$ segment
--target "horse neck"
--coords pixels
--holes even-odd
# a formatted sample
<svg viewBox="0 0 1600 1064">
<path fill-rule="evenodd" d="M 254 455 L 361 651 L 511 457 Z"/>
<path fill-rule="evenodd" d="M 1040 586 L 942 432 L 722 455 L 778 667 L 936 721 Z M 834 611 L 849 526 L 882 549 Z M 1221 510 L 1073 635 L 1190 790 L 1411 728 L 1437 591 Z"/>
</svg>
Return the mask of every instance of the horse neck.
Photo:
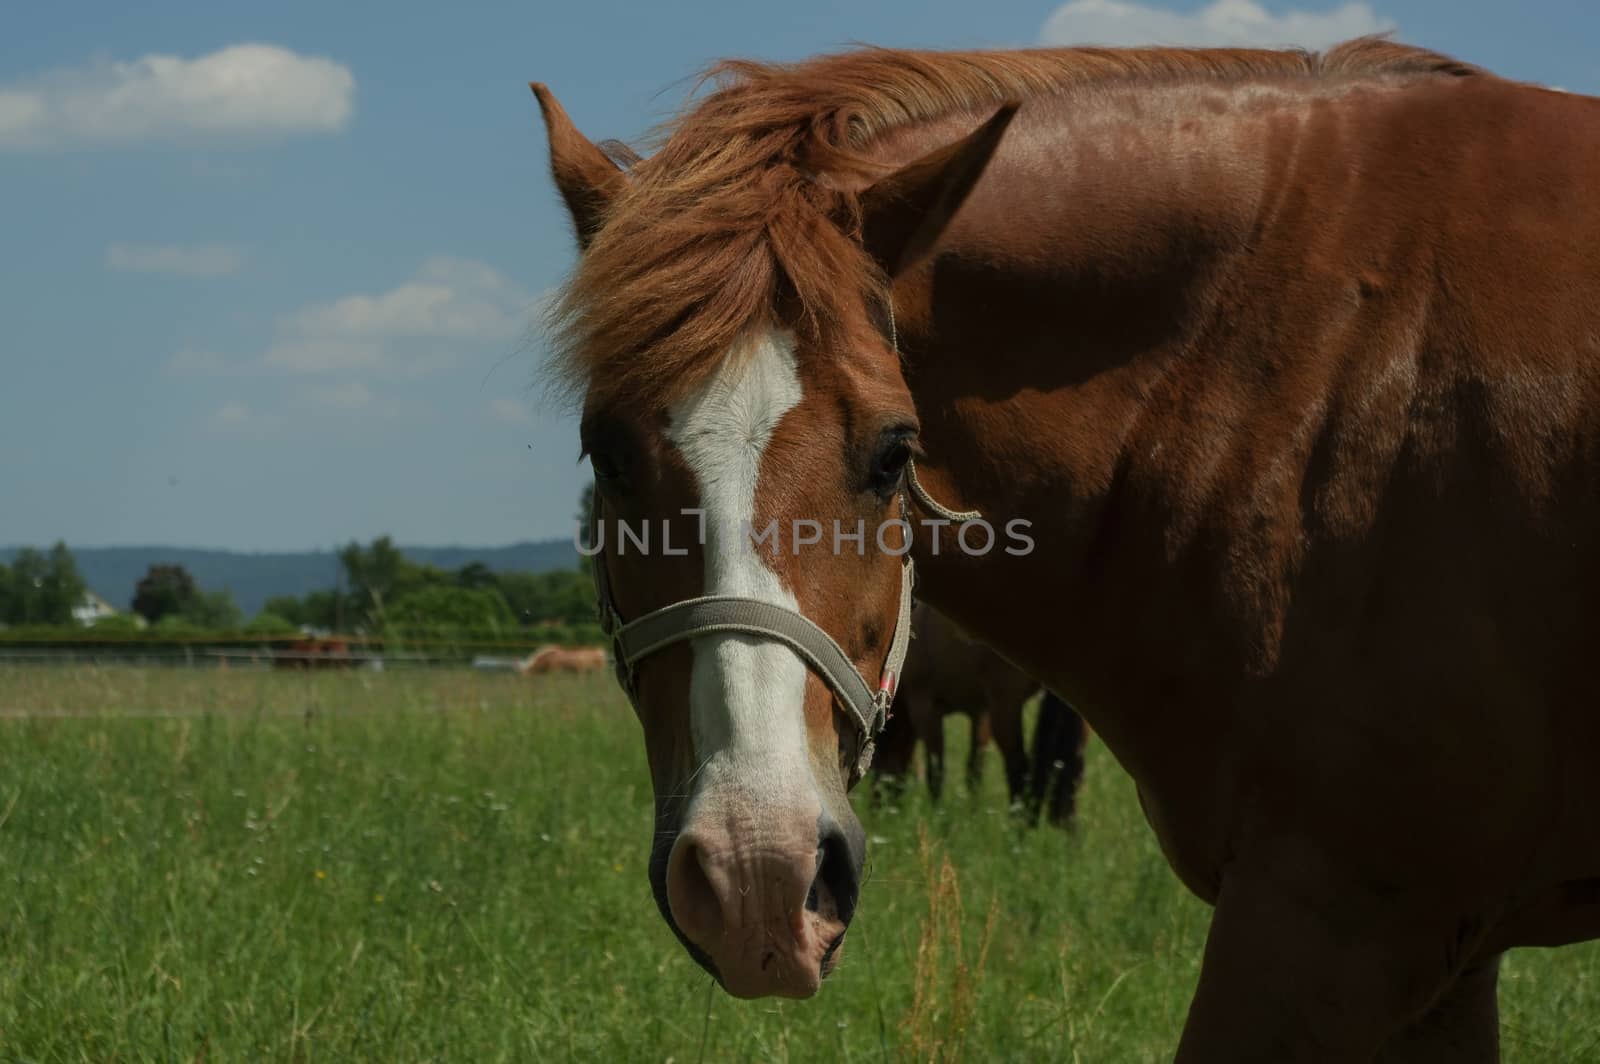
<svg viewBox="0 0 1600 1064">
<path fill-rule="evenodd" d="M 1165 408 L 1197 372 L 1225 379 L 1250 373 L 1251 342 L 1225 333 L 1243 269 L 1283 179 L 1278 164 L 1297 148 L 1294 119 L 1312 103 L 1289 89 L 1211 87 L 1127 90 L 1086 109 L 1044 108 L 1018 125 L 957 220 L 937 262 L 897 284 L 895 296 L 909 384 L 917 401 L 926 456 L 918 470 L 934 497 L 959 508 L 978 507 L 1000 532 L 1007 520 L 1027 519 L 1035 549 L 1023 558 L 995 550 L 978 560 L 965 555 L 946 532 L 936 557 L 929 531 L 917 537 L 923 596 L 1066 697 L 1084 704 L 1095 727 L 1112 740 L 1120 722 L 1094 710 L 1100 704 L 1154 708 L 1172 700 L 1161 688 L 1209 657 L 1224 675 L 1254 651 L 1255 633 L 1219 627 L 1208 590 L 1170 586 L 1174 526 L 1188 519 L 1182 479 L 1161 473 Z M 1209 726 L 1195 713 L 1188 726 Z"/>
</svg>

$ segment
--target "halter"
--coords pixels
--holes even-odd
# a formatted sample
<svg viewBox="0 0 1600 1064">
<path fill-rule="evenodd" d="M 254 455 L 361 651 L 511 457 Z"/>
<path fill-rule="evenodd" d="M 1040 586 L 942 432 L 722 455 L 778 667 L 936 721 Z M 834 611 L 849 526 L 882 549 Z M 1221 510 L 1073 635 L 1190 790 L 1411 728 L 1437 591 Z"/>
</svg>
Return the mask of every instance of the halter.
<svg viewBox="0 0 1600 1064">
<path fill-rule="evenodd" d="M 612 598 L 603 550 L 590 560 L 601 628 L 611 640 L 617 679 L 637 709 L 636 669 L 642 660 L 673 645 L 711 634 L 732 633 L 780 643 L 794 651 L 827 685 L 856 728 L 857 744 L 849 781 L 853 787 L 870 767 L 876 739 L 886 724 L 909 646 L 915 575 L 908 545 L 902 564 L 896 626 L 874 690 L 839 644 L 823 629 L 800 612 L 761 600 L 738 596 L 712 595 L 678 601 L 627 622 L 622 618 Z M 977 511 L 953 512 L 934 501 L 917 480 L 913 463 L 908 462 L 906 481 L 911 495 L 922 507 L 948 520 L 965 521 L 981 516 Z M 598 532 L 598 506 L 591 506 L 591 538 Z M 900 506 L 903 520 L 908 508 L 903 494 Z"/>
<path fill-rule="evenodd" d="M 876 739 L 887 722 L 911 636 L 914 566 L 909 553 L 911 531 L 905 494 L 900 495 L 900 511 L 907 530 L 907 552 L 902 562 L 896 628 L 874 689 L 855 666 L 850 657 L 826 631 L 797 610 L 742 596 L 712 595 L 678 601 L 627 622 L 621 617 L 612 599 L 603 551 L 597 551 L 591 562 L 601 629 L 610 637 L 617 679 L 637 710 L 636 668 L 642 660 L 675 644 L 712 634 L 732 633 L 780 643 L 791 649 L 825 682 L 856 728 L 857 744 L 849 782 L 853 787 L 870 767 Z M 914 462 L 907 460 L 906 487 L 919 506 L 945 520 L 958 523 L 980 518 L 979 511 L 951 511 L 932 499 L 917 479 Z M 591 504 L 590 541 L 598 543 L 598 505 Z M 891 344 L 899 351 L 891 301 L 888 306 Z"/>
</svg>

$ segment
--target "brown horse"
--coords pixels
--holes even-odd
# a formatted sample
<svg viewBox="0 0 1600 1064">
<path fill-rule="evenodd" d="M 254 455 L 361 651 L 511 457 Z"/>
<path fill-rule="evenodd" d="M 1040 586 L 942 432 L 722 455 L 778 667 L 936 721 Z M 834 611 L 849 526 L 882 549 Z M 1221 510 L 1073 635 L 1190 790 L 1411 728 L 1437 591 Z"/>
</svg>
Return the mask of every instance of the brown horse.
<svg viewBox="0 0 1600 1064">
<path fill-rule="evenodd" d="M 650 878 L 663 914 L 693 955 L 736 995 L 812 994 L 833 962 L 855 909 L 865 840 L 844 796 L 876 721 L 800 616 L 827 632 L 870 686 L 893 664 L 906 578 L 895 521 L 910 508 L 920 595 L 1078 707 L 1137 783 L 1146 815 L 1181 882 L 1216 907 L 1179 1060 L 1495 1060 L 1497 960 L 1506 949 L 1600 937 L 1600 269 L 1600 101 L 1513 83 L 1435 53 L 1370 38 L 1317 55 L 1253 51 L 1061 50 L 986 54 L 865 51 L 790 66 L 734 65 L 625 176 L 539 86 L 555 173 L 584 250 L 561 305 L 561 373 L 583 398 L 582 443 L 594 466 L 607 615 L 633 623 L 710 592 L 709 616 L 737 607 L 783 637 L 713 629 L 629 656 L 624 678 L 641 718 L 659 815 Z M 984 515 L 952 525 L 940 501 Z M 648 521 L 656 551 L 627 539 Z"/>
<path fill-rule="evenodd" d="M 291 642 L 274 650 L 272 662 L 275 668 L 296 669 L 350 668 L 355 666 L 357 660 L 352 655 L 347 640 L 339 637 L 306 637 Z"/>
<path fill-rule="evenodd" d="M 523 675 L 559 672 L 581 673 L 603 670 L 607 664 L 607 657 L 604 648 L 590 647 L 567 648 L 550 645 L 538 649 L 517 665 L 517 671 Z"/>
<path fill-rule="evenodd" d="M 936 802 L 942 795 L 944 772 L 944 716 L 966 714 L 972 723 L 966 773 L 969 792 L 976 792 L 981 780 L 984 749 L 992 737 L 1002 757 L 1010 801 L 1022 804 L 1033 817 L 1044 807 L 1048 792 L 1050 819 L 1061 824 L 1070 816 L 1082 770 L 1083 723 L 1074 710 L 1053 696 L 1044 699 L 1034 737 L 1034 752 L 1031 757 L 1024 737 L 1023 714 L 1025 703 L 1039 692 L 1039 683 L 1013 667 L 990 648 L 966 635 L 957 625 L 923 603 L 912 614 L 913 643 L 903 666 L 897 705 L 876 744 L 873 767 L 876 782 L 888 779 L 903 781 L 909 774 L 917 742 L 925 747 L 927 784 Z"/>
</svg>

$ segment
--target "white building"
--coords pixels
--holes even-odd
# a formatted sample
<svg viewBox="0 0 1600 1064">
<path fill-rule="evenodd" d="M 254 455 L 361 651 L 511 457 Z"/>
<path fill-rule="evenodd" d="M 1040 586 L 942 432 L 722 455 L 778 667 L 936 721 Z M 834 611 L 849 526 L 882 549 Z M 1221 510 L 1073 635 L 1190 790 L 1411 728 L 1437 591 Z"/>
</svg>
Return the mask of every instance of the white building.
<svg viewBox="0 0 1600 1064">
<path fill-rule="evenodd" d="M 105 600 L 92 591 L 86 589 L 79 603 L 72 610 L 74 621 L 80 625 L 90 627 L 104 618 L 117 615 L 118 611 Z"/>
</svg>

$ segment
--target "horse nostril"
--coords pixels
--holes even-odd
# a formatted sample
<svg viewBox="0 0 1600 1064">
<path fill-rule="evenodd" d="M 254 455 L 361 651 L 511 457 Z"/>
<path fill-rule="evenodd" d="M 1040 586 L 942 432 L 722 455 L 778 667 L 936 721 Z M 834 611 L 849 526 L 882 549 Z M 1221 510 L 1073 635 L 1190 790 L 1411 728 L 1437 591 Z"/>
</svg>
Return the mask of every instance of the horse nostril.
<svg viewBox="0 0 1600 1064">
<path fill-rule="evenodd" d="M 818 869 L 807 898 L 807 909 L 814 912 L 820 911 L 823 891 L 830 897 L 834 911 L 831 915 L 847 925 L 850 921 L 858 898 L 859 880 L 857 868 L 844 832 L 831 821 L 823 825 L 821 841 L 818 850 Z"/>
<path fill-rule="evenodd" d="M 699 941 L 712 940 L 724 931 L 724 921 L 721 894 L 712 879 L 708 865 L 710 858 L 700 840 L 692 836 L 680 836 L 669 861 L 667 887 L 669 909 L 679 928 L 693 939 Z"/>
</svg>

